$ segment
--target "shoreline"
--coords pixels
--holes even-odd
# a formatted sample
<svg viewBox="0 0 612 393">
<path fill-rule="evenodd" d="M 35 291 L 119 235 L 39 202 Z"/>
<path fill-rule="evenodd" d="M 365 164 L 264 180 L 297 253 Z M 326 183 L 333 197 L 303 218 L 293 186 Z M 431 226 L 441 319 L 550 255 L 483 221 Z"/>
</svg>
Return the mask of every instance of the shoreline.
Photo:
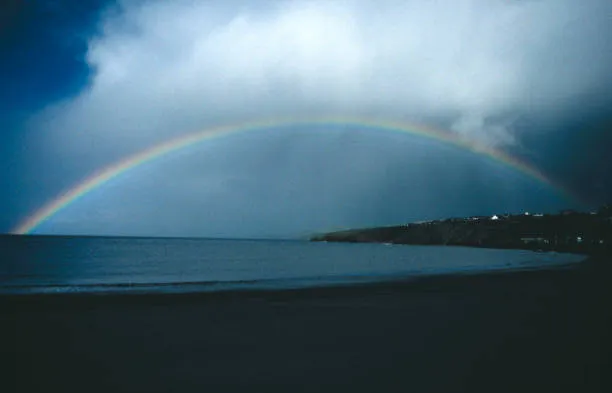
<svg viewBox="0 0 612 393">
<path fill-rule="evenodd" d="M 530 271 L 569 269 L 579 268 L 590 261 L 602 260 L 606 257 L 581 254 L 557 253 L 547 256 L 527 251 L 534 258 L 530 260 L 508 262 L 503 265 L 492 265 L 487 268 L 476 265 L 468 265 L 458 268 L 388 272 L 383 271 L 372 273 L 324 275 L 316 276 L 242 279 L 234 280 L 189 281 L 175 282 L 134 282 L 66 283 L 30 284 L 20 283 L 8 284 L 10 280 L 0 286 L 0 303 L 23 298 L 105 297 L 160 296 L 202 296 L 207 294 L 226 293 L 270 292 L 319 290 L 341 288 L 357 288 L 384 285 L 406 285 L 424 280 L 445 279 L 454 277 L 520 273 Z M 411 246 L 430 248 L 432 246 L 416 246 Z M 524 252 L 527 250 L 514 250 L 518 252 Z M 552 261 L 561 257 L 561 261 Z"/>
<path fill-rule="evenodd" d="M 133 290 L 44 292 L 0 292 L 0 304 L 14 302 L 33 302 L 45 299 L 52 301 L 77 301 L 77 299 L 122 300 L 143 298 L 152 299 L 172 298 L 176 300 L 184 299 L 237 297 L 264 294 L 271 296 L 285 296 L 289 295 L 300 296 L 316 293 L 338 294 L 390 288 L 406 290 L 417 290 L 435 282 L 448 284 L 459 283 L 467 279 L 478 280 L 486 280 L 501 276 L 563 274 L 564 271 L 583 270 L 591 265 L 604 266 L 603 259 L 584 256 L 584 260 L 549 266 L 531 266 L 486 270 L 471 270 L 426 274 L 381 276 L 373 279 L 366 277 L 332 277 L 317 284 L 317 279 L 311 279 L 314 284 L 295 285 L 305 279 L 277 279 L 228 282 L 224 281 L 151 284 L 114 284 L 94 285 L 90 287 L 123 287 L 127 288 L 189 286 L 204 288 L 204 290 L 188 290 L 171 292 L 155 291 L 150 292 Z M 239 286 L 241 285 L 261 282 L 262 286 Z M 86 288 L 89 285 L 75 286 Z M 61 287 L 71 287 L 69 284 Z"/>
<path fill-rule="evenodd" d="M 531 213 L 510 214 L 506 213 L 487 216 L 458 217 L 379 227 L 356 228 L 312 235 L 310 241 L 400 244 L 449 245 L 503 249 L 521 249 L 539 251 L 573 252 L 592 254 L 612 255 L 612 205 L 603 205 L 597 211 L 581 212 L 569 209 L 563 210 L 556 214 Z"/>
</svg>

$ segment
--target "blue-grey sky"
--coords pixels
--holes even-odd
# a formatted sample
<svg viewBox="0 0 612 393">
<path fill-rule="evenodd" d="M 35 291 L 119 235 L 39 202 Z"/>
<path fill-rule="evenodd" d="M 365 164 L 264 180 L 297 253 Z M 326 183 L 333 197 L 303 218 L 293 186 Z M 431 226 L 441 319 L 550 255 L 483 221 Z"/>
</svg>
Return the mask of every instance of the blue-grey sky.
<svg viewBox="0 0 612 393">
<path fill-rule="evenodd" d="M 0 232 L 7 232 L 45 203 L 107 165 L 163 141 L 211 126 L 294 116 L 310 118 L 341 116 L 426 124 L 521 157 L 579 197 L 576 202 L 507 167 L 465 151 L 423 138 L 352 128 L 298 127 L 237 135 L 201 144 L 128 172 L 63 210 L 39 228 L 38 233 L 65 233 L 176 236 L 293 237 L 324 230 L 506 211 L 538 210 L 553 211 L 565 207 L 589 208 L 612 199 L 612 74 L 612 3 L 606 0 L 460 1 L 216 1 L 43 1 L 5 1 L 0 12 L 0 192 Z"/>
</svg>

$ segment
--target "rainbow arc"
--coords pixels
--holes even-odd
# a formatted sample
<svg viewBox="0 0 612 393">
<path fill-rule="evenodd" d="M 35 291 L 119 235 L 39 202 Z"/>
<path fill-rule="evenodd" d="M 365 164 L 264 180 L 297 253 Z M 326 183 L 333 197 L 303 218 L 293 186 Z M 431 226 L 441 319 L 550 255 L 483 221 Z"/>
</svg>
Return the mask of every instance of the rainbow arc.
<svg viewBox="0 0 612 393">
<path fill-rule="evenodd" d="M 249 132 L 311 126 L 316 127 L 341 127 L 357 129 L 368 129 L 384 132 L 394 132 L 415 135 L 453 145 L 491 159 L 513 168 L 573 199 L 570 193 L 557 185 L 538 169 L 498 149 L 476 143 L 460 137 L 450 132 L 423 125 L 397 122 L 382 121 L 367 119 L 343 118 L 334 117 L 314 120 L 310 119 L 298 119 L 272 120 L 229 125 L 207 128 L 201 131 L 181 136 L 151 147 L 101 169 L 46 204 L 22 221 L 12 232 L 16 234 L 28 234 L 33 232 L 43 223 L 95 189 L 101 187 L 109 181 L 135 168 L 177 151 L 215 138 Z"/>
</svg>

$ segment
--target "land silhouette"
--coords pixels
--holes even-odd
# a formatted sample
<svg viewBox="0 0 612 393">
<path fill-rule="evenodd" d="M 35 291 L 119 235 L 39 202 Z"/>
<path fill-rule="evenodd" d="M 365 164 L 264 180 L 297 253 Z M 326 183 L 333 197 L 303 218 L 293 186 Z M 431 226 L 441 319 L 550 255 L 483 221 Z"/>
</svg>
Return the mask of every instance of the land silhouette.
<svg viewBox="0 0 612 393">
<path fill-rule="evenodd" d="M 608 204 L 592 212 L 580 212 L 572 210 L 565 210 L 555 214 L 505 214 L 459 218 L 453 218 L 393 226 L 346 230 L 315 235 L 310 239 L 314 241 L 347 242 L 368 242 L 398 244 L 429 245 L 447 245 L 543 251 L 571 252 L 589 254 L 612 254 L 612 205 Z"/>
</svg>

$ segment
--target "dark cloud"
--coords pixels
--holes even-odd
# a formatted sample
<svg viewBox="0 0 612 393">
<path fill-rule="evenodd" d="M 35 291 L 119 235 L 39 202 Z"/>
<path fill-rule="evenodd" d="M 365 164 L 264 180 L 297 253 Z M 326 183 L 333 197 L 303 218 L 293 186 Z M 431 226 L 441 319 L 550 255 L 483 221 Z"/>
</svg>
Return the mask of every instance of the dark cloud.
<svg viewBox="0 0 612 393">
<path fill-rule="evenodd" d="M 28 171 L 61 164 L 56 176 L 71 173 L 62 180 L 82 178 L 98 168 L 168 138 L 220 124 L 293 116 L 310 118 L 340 116 L 430 123 L 478 143 L 507 149 L 563 176 L 563 167 L 550 159 L 555 151 L 543 142 L 559 140 L 564 132 L 577 135 L 565 125 L 573 115 L 591 117 L 608 109 L 612 80 L 611 2 L 605 0 L 571 1 L 448 1 L 346 1 L 214 2 L 164 1 L 122 2 L 103 13 L 83 57 L 91 73 L 88 85 L 78 96 L 46 110 L 32 121 L 37 130 L 28 144 L 44 152 Z M 215 151 L 202 146 L 205 161 L 186 159 L 135 180 L 107 201 L 90 197 L 81 205 L 90 207 L 87 213 L 76 207 L 53 222 L 58 231 L 123 228 L 136 233 L 147 215 L 163 215 L 150 230 L 166 233 L 189 233 L 249 235 L 291 233 L 328 226 L 378 223 L 493 210 L 495 203 L 508 209 L 531 206 L 540 209 L 559 204 L 527 188 L 525 180 L 516 180 L 506 169 L 480 165 L 477 158 L 461 158 L 430 145 L 423 151 L 415 138 L 408 143 L 347 132 L 331 136 L 303 135 L 299 132 L 246 135 Z M 141 214 L 135 224 L 116 212 L 130 209 Z M 505 174 L 506 182 L 500 182 L 481 168 Z M 95 225 L 75 219 L 78 210 Z M 240 225 L 242 221 L 267 223 L 260 227 Z M 157 179 L 154 193 L 147 179 Z M 486 190 L 474 197 L 473 189 Z"/>
</svg>

